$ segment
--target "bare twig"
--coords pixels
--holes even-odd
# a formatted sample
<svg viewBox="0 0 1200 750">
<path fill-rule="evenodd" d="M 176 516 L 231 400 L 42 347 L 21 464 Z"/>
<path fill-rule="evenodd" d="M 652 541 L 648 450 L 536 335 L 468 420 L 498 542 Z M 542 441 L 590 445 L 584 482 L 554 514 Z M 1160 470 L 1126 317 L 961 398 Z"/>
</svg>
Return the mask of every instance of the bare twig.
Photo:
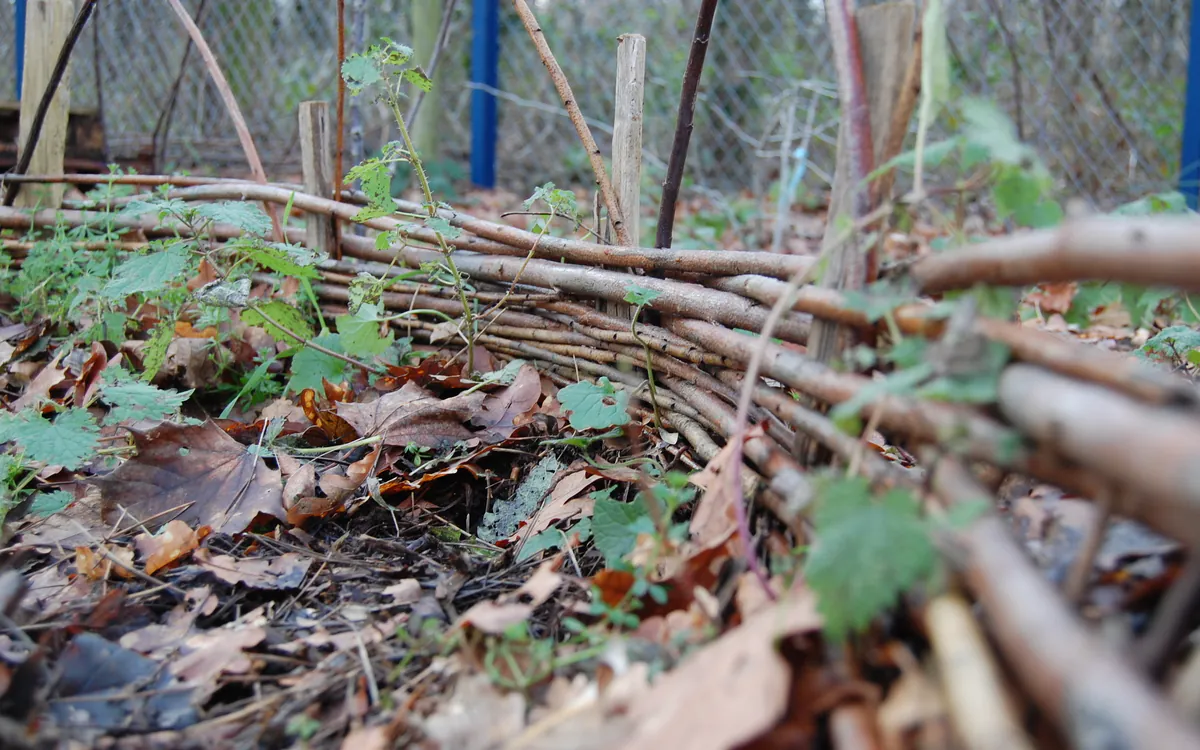
<svg viewBox="0 0 1200 750">
<path fill-rule="evenodd" d="M 695 108 L 700 79 L 702 74 L 714 17 L 719 0 L 703 0 L 700 8 L 684 74 L 674 139 L 668 163 L 667 176 L 664 183 L 656 232 L 656 247 L 667 248 L 671 246 L 675 213 L 694 121 Z"/>
<path fill-rule="evenodd" d="M 189 35 L 180 63 L 178 72 L 172 84 L 167 103 L 156 122 L 151 138 L 154 150 L 153 157 L 153 164 L 155 171 L 161 170 L 162 164 L 161 155 L 165 153 L 169 137 L 171 123 L 181 86 L 186 73 L 189 60 L 194 45 Z M 196 21 L 198 27 L 203 20 L 208 6 L 208 0 L 201 0 L 197 10 Z"/>
<path fill-rule="evenodd" d="M 267 184 L 266 173 L 248 127 L 223 71 L 197 25 L 179 0 L 168 0 L 170 6 L 186 29 L 201 56 L 233 122 L 251 171 L 255 181 L 263 185 Z M 278 210 L 274 205 L 267 204 L 266 208 L 271 219 L 276 241 L 282 241 L 283 233 Z"/>
<path fill-rule="evenodd" d="M 39 141 L 48 111 L 67 68 L 74 47 L 96 5 L 96 0 L 85 0 L 78 13 L 58 55 L 54 68 L 39 102 L 25 143 L 13 172 L 21 175 L 28 169 Z M 8 182 L 3 199 L 3 206 L 12 206 L 19 189 L 19 183 Z M 27 96 L 35 92 L 26 92 Z"/>
<path fill-rule="evenodd" d="M 341 200 L 344 184 L 344 162 L 345 102 L 346 85 L 342 75 L 342 69 L 346 59 L 345 36 L 345 0 L 337 0 L 336 6 L 337 24 L 337 68 L 336 75 L 337 83 L 335 155 L 335 187 L 334 200 Z M 340 217 L 333 216 L 335 241 L 332 256 L 336 260 L 342 258 L 342 233 L 340 229 Z"/>
<path fill-rule="evenodd" d="M 543 63 L 546 67 L 584 147 L 588 155 L 602 199 L 604 203 L 618 243 L 623 246 L 632 246 L 616 194 L 607 173 L 602 156 L 579 107 L 566 77 L 549 47 L 539 23 L 525 0 L 513 0 L 514 7 L 531 37 Z"/>
</svg>

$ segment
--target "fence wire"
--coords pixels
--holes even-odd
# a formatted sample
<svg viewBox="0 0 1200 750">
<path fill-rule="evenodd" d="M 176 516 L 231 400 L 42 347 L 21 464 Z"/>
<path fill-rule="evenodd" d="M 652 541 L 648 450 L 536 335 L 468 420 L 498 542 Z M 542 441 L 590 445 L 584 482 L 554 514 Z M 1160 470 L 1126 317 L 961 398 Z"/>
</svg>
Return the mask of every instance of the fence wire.
<svg viewBox="0 0 1200 750">
<path fill-rule="evenodd" d="M 1103 207 L 1173 185 L 1177 177 L 1188 54 L 1189 4 L 1175 0 L 948 0 L 948 35 L 957 96 L 975 94 L 997 101 L 1058 177 L 1065 194 L 1087 197 Z M 689 181 L 726 194 L 767 192 L 777 180 L 784 161 L 801 142 L 809 144 L 803 192 L 816 195 L 829 187 L 838 122 L 836 88 L 821 0 L 764 0 L 722 3 L 717 13 L 688 162 Z M 157 168 L 203 170 L 241 163 L 241 152 L 233 128 L 199 56 L 167 4 L 158 0 L 105 0 L 75 54 L 71 76 L 72 106 L 101 108 L 111 159 L 153 155 Z M 297 107 L 305 99 L 334 100 L 336 89 L 336 17 L 330 0 L 184 0 L 224 69 L 264 159 L 275 176 L 294 173 L 298 165 Z M 616 40 L 623 33 L 642 33 L 648 40 L 644 126 L 647 170 L 660 180 L 671 140 L 684 65 L 700 0 L 535 0 L 532 4 L 602 148 L 607 149 L 612 115 Z M 498 176 L 502 187 L 524 193 L 548 179 L 564 185 L 590 182 L 588 163 L 528 36 L 507 3 L 501 3 Z M 466 176 L 470 149 L 471 2 L 459 1 L 439 68 L 436 119 L 422 120 L 432 171 L 449 183 Z M 410 42 L 416 3 L 440 6 L 445 0 L 348 0 L 350 50 L 383 36 Z M 395 136 L 377 104 L 355 101 L 356 124 L 367 152 Z M 12 0 L 0 2 L 0 58 L 15 56 L 15 14 Z M 0 97 L 15 99 L 15 80 L 0 80 Z"/>
</svg>

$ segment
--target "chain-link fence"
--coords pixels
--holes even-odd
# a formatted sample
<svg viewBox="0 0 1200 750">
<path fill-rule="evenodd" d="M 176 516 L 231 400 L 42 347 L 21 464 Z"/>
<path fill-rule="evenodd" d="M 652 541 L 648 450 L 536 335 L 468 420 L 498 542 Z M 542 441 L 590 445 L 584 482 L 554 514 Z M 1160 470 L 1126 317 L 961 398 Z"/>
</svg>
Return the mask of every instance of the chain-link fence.
<svg viewBox="0 0 1200 750">
<path fill-rule="evenodd" d="M 1180 0 L 948 0 L 950 50 L 958 93 L 982 95 L 999 103 L 1061 179 L 1064 192 L 1088 197 L 1103 205 L 1172 186 L 1177 175 L 1187 65 L 1188 5 Z M 724 192 L 768 190 L 780 173 L 781 159 L 810 136 L 804 190 L 820 192 L 829 185 L 838 120 L 834 79 L 821 0 L 723 2 L 718 9 L 688 162 L 691 181 Z M 158 0 L 105 0 L 75 55 L 71 89 L 75 105 L 101 108 L 113 158 L 155 153 L 159 167 L 201 169 L 241 160 L 236 136 L 202 63 L 167 4 Z M 296 111 L 301 100 L 335 98 L 336 21 L 333 0 L 186 0 L 232 85 L 264 158 L 277 176 L 294 170 L 298 157 Z M 616 38 L 623 33 L 642 33 L 648 39 L 645 126 L 646 165 L 652 175 L 660 175 L 670 147 L 681 77 L 700 0 L 536 0 L 532 4 L 603 149 L 612 115 Z M 498 175 L 501 186 L 524 192 L 547 179 L 566 184 L 590 182 L 587 162 L 541 63 L 513 11 L 501 2 Z M 458 0 L 439 69 L 440 100 L 433 138 L 433 170 L 449 180 L 465 176 L 469 157 L 471 2 Z M 413 6 L 419 2 L 438 6 L 448 0 L 349 0 L 349 48 L 384 35 L 403 42 L 413 39 Z M 367 100 L 356 103 L 367 151 L 390 138 L 388 118 Z M 13 0 L 0 0 L 0 57 L 13 58 L 15 42 Z M 4 80 L 0 96 L 14 98 L 14 81 Z"/>
</svg>

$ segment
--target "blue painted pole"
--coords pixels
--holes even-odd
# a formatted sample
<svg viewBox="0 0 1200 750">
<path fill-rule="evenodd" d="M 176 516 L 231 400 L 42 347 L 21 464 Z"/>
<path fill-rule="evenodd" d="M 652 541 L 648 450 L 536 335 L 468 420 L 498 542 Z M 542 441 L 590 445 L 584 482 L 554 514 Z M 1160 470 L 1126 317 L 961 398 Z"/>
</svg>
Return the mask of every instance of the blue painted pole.
<svg viewBox="0 0 1200 750">
<path fill-rule="evenodd" d="M 20 101 L 22 94 L 22 86 L 25 46 L 26 10 L 27 0 L 16 0 L 15 7 L 15 48 L 16 62 L 15 68 L 16 74 L 16 81 L 15 85 L 16 99 Z"/>
<path fill-rule="evenodd" d="M 1179 190 L 1186 198 L 1190 208 L 1196 211 L 1200 194 L 1200 4 L 1193 0 L 1191 12 L 1188 72 L 1182 142 L 1181 147 L 1181 165 Z"/>
<path fill-rule="evenodd" d="M 495 187 L 497 127 L 497 98 L 489 92 L 474 88 L 471 99 L 471 180 L 477 187 L 490 188 Z M 471 82 L 498 88 L 499 38 L 499 0 L 473 0 Z"/>
</svg>

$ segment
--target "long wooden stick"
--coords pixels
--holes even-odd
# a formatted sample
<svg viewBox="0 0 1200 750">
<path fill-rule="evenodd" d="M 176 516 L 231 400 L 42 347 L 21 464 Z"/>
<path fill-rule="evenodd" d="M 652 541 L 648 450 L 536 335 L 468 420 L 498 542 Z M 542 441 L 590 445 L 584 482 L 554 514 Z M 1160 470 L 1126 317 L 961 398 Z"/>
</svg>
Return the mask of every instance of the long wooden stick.
<svg viewBox="0 0 1200 750">
<path fill-rule="evenodd" d="M 595 176 L 595 180 L 600 192 L 618 243 L 623 246 L 632 245 L 617 197 L 606 170 L 602 156 L 575 98 L 568 81 L 552 52 L 535 15 L 524 0 L 513 0 L 513 6 L 532 39 L 542 61 L 549 72 L 556 89 L 587 153 Z"/>
<path fill-rule="evenodd" d="M 690 139 L 694 124 L 695 105 L 718 0 L 704 0 L 698 15 L 684 75 L 674 137 L 669 159 L 656 230 L 656 247 L 668 248 L 672 245 L 673 225 Z"/>
<path fill-rule="evenodd" d="M 253 178 L 260 184 L 267 184 L 267 176 L 253 139 L 237 101 L 225 76 L 211 49 L 197 25 L 179 0 L 167 0 L 171 7 L 186 29 L 193 43 L 204 61 L 212 79 L 234 124 L 239 140 L 248 162 Z M 277 240 L 282 240 L 283 235 L 277 208 L 267 203 L 267 211 L 271 218 L 274 234 Z"/>
</svg>

